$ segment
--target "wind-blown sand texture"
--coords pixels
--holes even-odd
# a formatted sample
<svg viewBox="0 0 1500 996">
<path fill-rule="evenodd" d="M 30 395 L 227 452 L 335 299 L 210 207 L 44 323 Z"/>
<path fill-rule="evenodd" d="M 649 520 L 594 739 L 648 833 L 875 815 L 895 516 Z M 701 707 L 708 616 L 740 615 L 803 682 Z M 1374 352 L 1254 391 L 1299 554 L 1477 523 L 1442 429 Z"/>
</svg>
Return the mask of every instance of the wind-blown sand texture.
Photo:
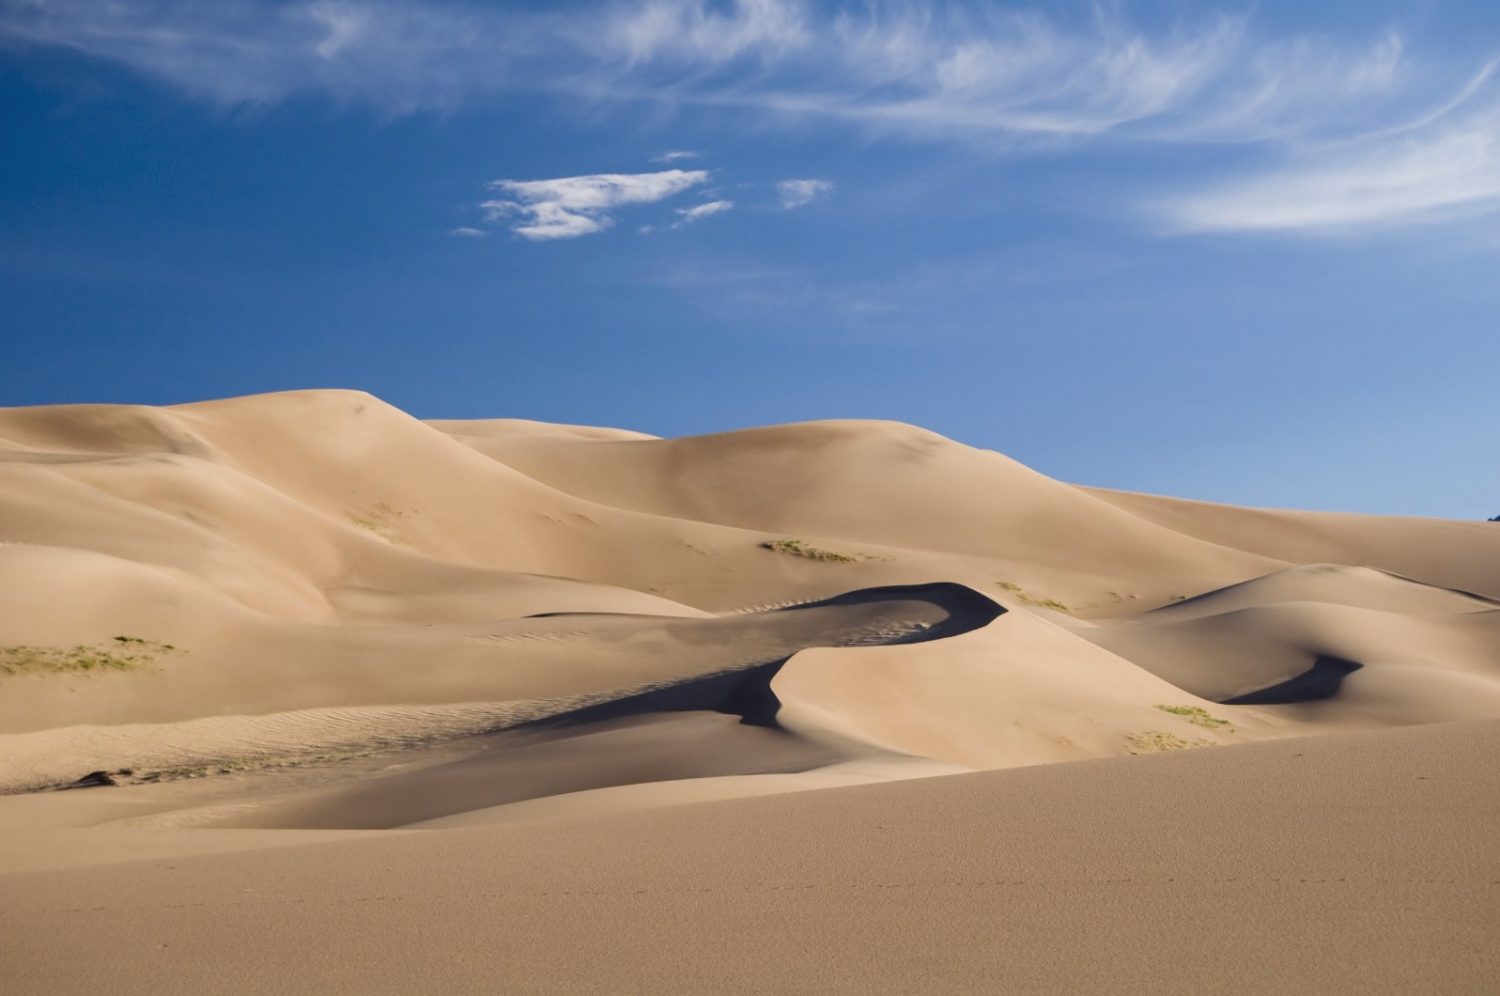
<svg viewBox="0 0 1500 996">
<path fill-rule="evenodd" d="M 1000 456 L 895 422 L 825 421 L 666 441 L 630 432 L 506 420 L 421 422 L 362 392 L 309 391 L 172 407 L 72 406 L 0 410 L 0 789 L 0 979 L 15 993 L 390 992 L 1490 992 L 1500 985 L 1500 852 L 1493 829 L 1500 814 L 1500 524 L 1246 509 L 1066 485 Z M 56 791 L 89 774 L 104 787 Z"/>
</svg>

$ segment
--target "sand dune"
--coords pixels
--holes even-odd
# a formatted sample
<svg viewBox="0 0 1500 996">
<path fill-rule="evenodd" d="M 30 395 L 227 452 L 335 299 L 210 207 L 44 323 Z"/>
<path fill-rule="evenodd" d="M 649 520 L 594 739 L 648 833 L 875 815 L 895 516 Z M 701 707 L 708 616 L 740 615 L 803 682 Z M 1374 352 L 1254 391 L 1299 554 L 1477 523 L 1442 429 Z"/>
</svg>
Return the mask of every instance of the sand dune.
<svg viewBox="0 0 1500 996">
<path fill-rule="evenodd" d="M 1493 598 L 1500 598 L 1500 564 L 1493 555 L 1493 539 L 1484 532 L 1487 523 L 1399 517 L 1245 508 L 1100 489 L 1082 489 L 1124 510 L 1177 532 L 1265 557 L 1296 563 L 1327 563 L 1371 566 L 1407 576 L 1426 583 L 1471 591 Z"/>
<path fill-rule="evenodd" d="M 1369 991 L 1371 978 L 1479 992 L 1493 965 L 1463 943 L 1496 905 L 1471 875 L 1494 874 L 1473 822 L 1495 807 L 1494 781 L 1481 774 L 1500 718 L 1500 525 L 1241 508 L 1074 487 L 998 455 L 893 422 L 831 421 L 663 440 L 631 431 L 508 420 L 423 422 L 359 391 L 306 391 L 161 408 L 92 405 L 0 410 L 0 790 L 63 786 L 96 770 L 116 787 L 0 796 L 2 966 L 27 992 L 102 986 L 92 943 L 128 951 L 111 991 L 204 991 L 197 970 L 157 943 L 200 945 L 202 971 L 271 980 L 246 991 L 412 991 L 395 959 L 426 961 L 452 943 L 484 956 L 444 955 L 438 989 L 465 992 L 492 978 L 497 958 L 510 991 L 1078 991 L 1104 981 L 1153 991 L 1193 991 L 1217 977 L 1181 966 L 1183 950 L 1211 950 L 1217 964 L 1249 965 L 1249 990 Z M 1079 929 L 1037 948 L 1036 923 L 1109 933 L 1119 976 L 1080 961 L 1107 941 Z M 1262 911 L 1240 927 L 1261 960 L 1227 947 L 1228 908 L 1212 895 Z M 665 933 L 606 926 L 635 903 Z M 91 914 L 62 900 L 88 887 L 104 898 Z M 1445 757 L 1463 785 L 1426 785 Z M 86 945 L 63 929 L 67 916 L 90 916 Z M 1366 859 L 1376 852 L 1399 881 L 1376 882 Z M 270 889 L 274 903 L 229 900 L 240 888 Z M 1394 902 L 1448 930 L 1382 914 Z M 1068 846 L 1085 848 L 1084 872 L 1066 875 Z M 1412 815 L 1409 806 L 1442 805 L 1451 819 Z M 391 891 L 380 915 L 348 914 Z M 202 922 L 163 911 L 205 903 Z M 1324 961 L 1329 935 L 1354 956 Z M 1315 813 L 1294 835 L 1272 826 Z M 255 943 L 226 949 L 223 938 L 244 932 Z"/>
<path fill-rule="evenodd" d="M 1079 490 L 1049 479 L 997 453 L 973 449 L 915 427 L 894 423 L 844 421 L 809 423 L 674 440 L 557 439 L 495 427 L 485 443 L 485 453 L 565 492 L 608 506 L 683 520 L 717 523 L 763 532 L 807 535 L 840 541 L 855 551 L 865 546 L 984 558 L 1010 565 L 1014 580 L 1027 585 L 1048 585 L 1079 602 L 1127 579 L 1133 587 L 1207 586 L 1227 577 L 1265 572 L 1271 560 L 1166 531 Z M 1084 546 L 1093 552 L 1088 566 L 1082 565 L 1070 551 Z"/>
<path fill-rule="evenodd" d="M 1489 715 L 1500 700 L 1500 660 L 1494 652 L 1500 631 L 1500 604 L 1475 596 L 1430 587 L 1370 569 L 1321 565 L 1284 571 L 1150 612 L 1132 623 L 1081 631 L 1082 636 L 1196 695 L 1219 702 L 1304 703 L 1298 714 L 1344 723 L 1375 715 L 1388 722 L 1427 722 Z M 1427 691 L 1450 690 L 1445 694 L 1407 696 L 1390 683 L 1390 669 L 1399 669 Z"/>
</svg>

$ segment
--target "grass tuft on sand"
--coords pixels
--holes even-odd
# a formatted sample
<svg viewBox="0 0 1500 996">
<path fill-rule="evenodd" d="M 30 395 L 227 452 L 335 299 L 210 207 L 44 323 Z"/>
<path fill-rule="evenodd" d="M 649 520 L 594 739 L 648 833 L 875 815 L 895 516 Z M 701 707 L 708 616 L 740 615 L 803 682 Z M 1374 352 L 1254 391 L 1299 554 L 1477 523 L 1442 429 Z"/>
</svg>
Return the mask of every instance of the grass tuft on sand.
<svg viewBox="0 0 1500 996">
<path fill-rule="evenodd" d="M 788 538 L 766 541 L 760 544 L 763 548 L 776 552 L 822 562 L 853 563 L 859 559 L 854 556 L 809 545 L 800 540 Z"/>
<path fill-rule="evenodd" d="M 398 544 L 405 543 L 399 532 L 401 521 L 405 516 L 406 512 L 382 501 L 362 510 L 345 512 L 346 517 L 354 524 L 389 543 Z"/>
<path fill-rule="evenodd" d="M 1029 606 L 1040 607 L 1071 614 L 1071 610 L 1067 605 L 1056 599 L 1052 598 L 1041 599 L 1033 596 L 1025 591 L 1023 587 L 1011 581 L 1002 580 L 996 582 L 1000 588 L 1016 596 L 1017 600 Z"/>
<path fill-rule="evenodd" d="M 11 675 L 24 674 L 122 672 L 141 670 L 153 667 L 159 657 L 179 652 L 174 645 L 121 634 L 109 642 L 95 645 L 77 645 L 70 647 L 23 645 L 0 647 L 0 674 Z"/>
<path fill-rule="evenodd" d="M 1151 730 L 1127 735 L 1127 753 L 1134 755 L 1209 746 L 1214 746 L 1212 741 L 1201 739 L 1189 740 L 1168 732 Z"/>
<path fill-rule="evenodd" d="M 1232 726 L 1231 720 L 1216 717 L 1200 707 L 1188 705 L 1167 705 L 1157 704 L 1155 708 L 1186 719 L 1191 723 L 1207 729 L 1215 729 Z"/>
</svg>

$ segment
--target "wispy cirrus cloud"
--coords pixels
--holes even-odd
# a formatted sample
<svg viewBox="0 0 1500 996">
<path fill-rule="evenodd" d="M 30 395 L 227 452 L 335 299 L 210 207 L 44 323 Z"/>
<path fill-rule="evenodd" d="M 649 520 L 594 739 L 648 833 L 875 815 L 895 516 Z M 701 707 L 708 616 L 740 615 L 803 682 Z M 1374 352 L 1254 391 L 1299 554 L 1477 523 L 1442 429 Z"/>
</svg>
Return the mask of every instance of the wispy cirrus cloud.
<svg viewBox="0 0 1500 996">
<path fill-rule="evenodd" d="M 121 65 L 197 97 L 225 106 L 272 104 L 302 93 L 320 93 L 341 101 L 369 103 L 393 115 L 450 108 L 477 97 L 518 89 L 525 83 L 520 71 L 546 55 L 543 34 L 477 8 L 415 0 L 291 0 L 272 4 L 255 0 L 120 0 L 104 4 L 90 0 L 0 0 L 0 47 L 41 46 L 60 48 Z"/>
<path fill-rule="evenodd" d="M 1360 224 L 1408 225 L 1490 211 L 1500 128 L 1500 90 L 1492 71 L 1466 72 L 1439 53 L 1418 53 L 1398 30 L 1381 30 L 1363 38 L 1276 32 L 1239 13 L 1200 13 L 1148 24 L 1131 19 L 1122 5 L 1030 7 L 894 0 L 821 4 L 792 0 L 598 0 L 527 10 L 436 0 L 215 0 L 0 0 L 0 47 L 59 47 L 121 65 L 220 105 L 268 104 L 307 92 L 371 104 L 392 115 L 442 109 L 520 91 L 731 112 L 765 123 L 814 121 L 838 124 L 889 140 L 956 143 L 993 156 L 1018 156 L 1111 146 L 1171 150 L 1212 144 L 1229 152 L 1178 197 L 1149 196 L 1150 176 L 1132 196 L 1174 231 L 1320 231 Z M 527 201 L 513 191 L 504 208 L 529 238 L 562 238 L 607 226 L 608 211 L 574 210 L 558 200 Z"/>
<path fill-rule="evenodd" d="M 640 0 L 634 3 L 610 8 L 602 32 L 588 32 L 580 40 L 581 47 L 602 49 L 632 65 L 668 60 L 694 64 L 718 64 L 749 56 L 764 58 L 787 54 L 804 48 L 816 37 L 809 10 L 800 0 L 736 0 L 731 4 L 717 4 L 693 0 Z"/>
<path fill-rule="evenodd" d="M 622 206 L 657 203 L 707 181 L 708 170 L 688 171 L 674 169 L 644 174 L 599 174 L 525 181 L 504 179 L 494 181 L 488 186 L 503 195 L 480 203 L 489 221 L 508 221 L 516 234 L 534 241 L 568 239 L 602 231 L 613 224 L 612 212 Z"/>
<path fill-rule="evenodd" d="M 1500 132 L 1493 128 L 1457 128 L 1421 141 L 1379 143 L 1374 149 L 1335 151 L 1271 173 L 1225 183 L 1163 205 L 1163 214 L 1182 232 L 1345 232 L 1358 229 L 1427 224 L 1500 211 Z"/>
<path fill-rule="evenodd" d="M 783 209 L 791 210 L 805 206 L 828 195 L 834 188 L 834 184 L 830 181 L 819 179 L 789 179 L 776 182 L 776 191 Z"/>
<path fill-rule="evenodd" d="M 596 70 L 624 92 L 648 99 L 744 108 L 773 115 L 840 119 L 888 135 L 977 142 L 999 152 L 1112 137 L 1137 141 L 1239 143 L 1376 122 L 1398 109 L 1413 84 L 1423 83 L 1398 34 L 1384 30 L 1368 41 L 1258 35 L 1246 15 L 1209 12 L 1149 30 L 1134 23 L 1115 4 L 1099 4 L 1081 16 L 1056 7 L 902 2 L 816 6 L 792 0 L 743 0 L 727 6 L 692 0 L 644 0 L 615 7 L 607 25 L 584 49 L 598 59 Z"/>
<path fill-rule="evenodd" d="M 908 1 L 816 5 L 796 0 L 591 0 L 535 12 L 434 0 L 218 0 L 210 4 L 187 0 L 0 0 L 0 43 L 62 47 L 121 65 L 224 104 L 275 102 L 306 91 L 373 103 L 397 114 L 448 106 L 502 92 L 542 90 L 605 98 L 738 107 L 767 114 L 845 119 L 887 133 L 998 143 L 1121 135 L 1142 139 L 1235 141 L 1376 119 L 1399 110 L 1404 91 L 1421 80 L 1397 35 L 1384 32 L 1368 45 L 1302 37 L 1258 37 L 1242 15 L 1211 14 L 1148 31 L 1106 6 L 1072 17 L 1040 8 Z"/>
<path fill-rule="evenodd" d="M 1409 121 L 1351 138 L 1304 144 L 1272 169 L 1213 182 L 1202 188 L 1153 205 L 1175 230 L 1187 232 L 1300 232 L 1333 234 L 1375 228 L 1420 225 L 1500 213 L 1500 100 L 1489 85 L 1495 70 L 1492 62 L 1454 97 Z"/>
</svg>

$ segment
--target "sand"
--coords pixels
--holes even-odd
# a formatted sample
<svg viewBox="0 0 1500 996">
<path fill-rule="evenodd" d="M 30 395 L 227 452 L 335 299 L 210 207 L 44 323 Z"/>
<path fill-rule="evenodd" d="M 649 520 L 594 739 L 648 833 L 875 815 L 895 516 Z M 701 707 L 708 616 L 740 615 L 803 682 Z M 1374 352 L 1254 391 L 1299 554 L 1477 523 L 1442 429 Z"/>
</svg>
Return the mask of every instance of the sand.
<svg viewBox="0 0 1500 996">
<path fill-rule="evenodd" d="M 0 796 L 0 970 L 16 992 L 977 992 L 1488 992 L 1498 983 L 1491 937 L 1500 911 L 1499 784 L 1488 761 L 1500 743 L 1500 527 L 1490 523 L 1258 510 L 1074 487 L 1004 458 L 896 422 L 820 421 L 669 441 L 622 430 L 504 420 L 422 422 L 360 392 L 306 391 L 172 407 L 70 406 L 0 410 Z M 117 784 L 58 791 L 95 770 Z"/>
<path fill-rule="evenodd" d="M 203 993 L 616 992 L 1152 992 L 1489 993 L 1500 970 L 1500 871 L 1492 831 L 1500 812 L 1491 769 L 1500 729 L 1493 721 L 1317 737 L 1160 756 L 1092 761 L 466 829 L 399 832 L 233 853 L 139 860 L 92 868 L 6 875 L 0 970 L 23 992 Z"/>
</svg>

